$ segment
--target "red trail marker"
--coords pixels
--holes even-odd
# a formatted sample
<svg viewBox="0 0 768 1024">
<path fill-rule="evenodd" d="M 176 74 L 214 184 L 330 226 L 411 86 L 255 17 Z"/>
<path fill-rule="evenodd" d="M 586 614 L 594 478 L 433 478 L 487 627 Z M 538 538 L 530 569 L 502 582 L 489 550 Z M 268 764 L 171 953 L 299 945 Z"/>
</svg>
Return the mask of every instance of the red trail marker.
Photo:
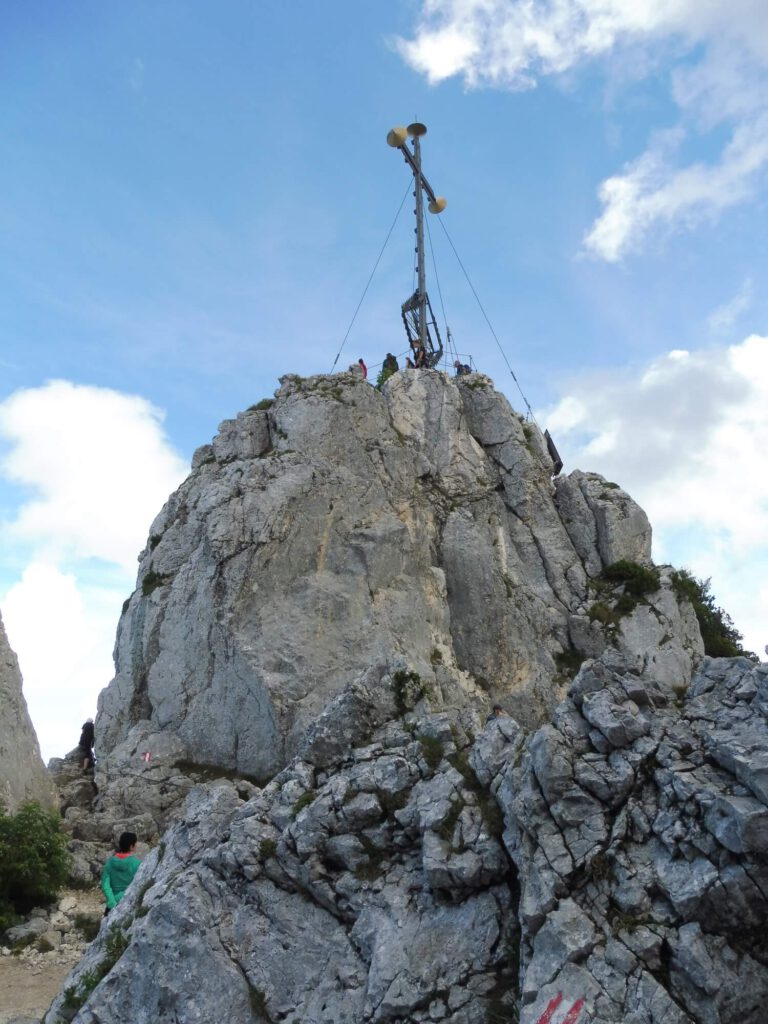
<svg viewBox="0 0 768 1024">
<path fill-rule="evenodd" d="M 551 999 L 542 1015 L 538 1019 L 537 1024 L 554 1024 L 554 1014 L 560 1006 L 563 1000 L 563 994 L 559 993 Z M 580 998 L 572 1004 L 565 1017 L 560 1020 L 558 1024 L 577 1024 L 578 1019 L 585 1004 L 585 1000 Z"/>
</svg>

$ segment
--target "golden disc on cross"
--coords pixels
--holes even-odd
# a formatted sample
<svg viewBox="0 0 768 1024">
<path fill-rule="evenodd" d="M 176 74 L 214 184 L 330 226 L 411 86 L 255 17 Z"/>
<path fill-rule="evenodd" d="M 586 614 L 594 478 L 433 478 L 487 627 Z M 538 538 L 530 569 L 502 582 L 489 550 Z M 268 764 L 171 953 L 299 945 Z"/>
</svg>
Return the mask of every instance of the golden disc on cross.
<svg viewBox="0 0 768 1024">
<path fill-rule="evenodd" d="M 446 208 L 447 204 L 445 197 L 439 196 L 435 198 L 435 200 L 429 202 L 428 207 L 429 212 L 433 214 L 439 214 Z"/>
<path fill-rule="evenodd" d="M 415 122 L 407 126 L 407 133 L 412 137 L 419 137 L 425 135 L 427 132 L 427 127 L 423 123 Z"/>
<path fill-rule="evenodd" d="M 387 133 L 387 141 L 388 145 L 394 148 L 399 148 L 406 142 L 408 135 L 408 130 L 404 127 L 400 126 L 396 126 Z"/>
</svg>

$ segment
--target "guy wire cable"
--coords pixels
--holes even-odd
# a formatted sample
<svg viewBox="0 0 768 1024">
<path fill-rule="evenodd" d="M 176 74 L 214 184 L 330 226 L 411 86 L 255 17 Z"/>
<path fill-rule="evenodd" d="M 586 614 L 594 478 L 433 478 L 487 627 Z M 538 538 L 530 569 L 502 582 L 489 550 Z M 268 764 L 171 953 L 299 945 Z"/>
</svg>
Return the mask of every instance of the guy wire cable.
<svg viewBox="0 0 768 1024">
<path fill-rule="evenodd" d="M 350 333 L 376 271 L 387 244 L 396 224 L 407 196 L 411 188 L 411 183 L 409 182 L 394 219 L 390 227 L 372 270 L 341 344 L 331 369 L 329 373 L 333 373 L 339 358 Z"/>
<path fill-rule="evenodd" d="M 439 278 L 429 224 L 429 218 L 426 222 L 427 233 L 435 278 L 443 316 L 446 334 L 446 349 L 449 343 L 447 317 L 441 288 Z M 446 351 L 445 358 L 447 368 L 449 355 Z"/>
<path fill-rule="evenodd" d="M 534 413 L 509 362 L 502 346 L 470 278 L 442 219 L 439 221 L 445 234 L 475 298 L 507 367 L 525 404 L 528 414 L 533 421 L 538 426 Z"/>
</svg>

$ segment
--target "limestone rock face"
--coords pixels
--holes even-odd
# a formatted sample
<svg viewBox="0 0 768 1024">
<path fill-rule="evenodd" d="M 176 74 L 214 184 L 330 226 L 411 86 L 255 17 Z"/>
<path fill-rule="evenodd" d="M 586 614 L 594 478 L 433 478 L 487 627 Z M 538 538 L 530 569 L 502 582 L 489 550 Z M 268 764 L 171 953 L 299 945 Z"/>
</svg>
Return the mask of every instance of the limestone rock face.
<svg viewBox="0 0 768 1024">
<path fill-rule="evenodd" d="M 670 685 L 686 685 L 703 651 L 691 608 L 680 608 L 666 576 L 658 593 L 609 628 L 589 615 L 596 598 L 589 585 L 607 564 L 621 559 L 650 561 L 650 527 L 642 510 L 616 485 L 580 471 L 553 484 L 551 463 L 539 428 L 523 421 L 483 375 L 454 379 L 436 371 L 402 371 L 378 392 L 355 374 L 283 379 L 274 403 L 225 422 L 213 442 L 195 453 L 192 472 L 156 518 L 140 562 L 138 585 L 121 618 L 116 645 L 116 677 L 100 698 L 97 732 L 102 792 L 127 771 L 144 772 L 138 745 L 149 737 L 180 761 L 211 765 L 263 781 L 282 768 L 303 745 L 308 730 L 331 702 L 372 666 L 417 673 L 427 688 L 450 703 L 498 700 L 528 728 L 543 722 L 565 692 L 562 658 L 609 654 Z"/>
<path fill-rule="evenodd" d="M 36 801 L 42 805 L 54 808 L 58 805 L 55 789 L 41 759 L 38 742 L 22 691 L 22 679 L 17 659 L 8 642 L 1 615 L 0 617 L 0 806 L 12 814 L 23 802 Z"/>
<path fill-rule="evenodd" d="M 146 859 L 132 885 L 52 1004 L 44 1024 L 194 1021 L 260 1023 L 266 1021 L 482 1024 L 510 1020 L 591 1024 L 763 1024 L 768 997 L 768 949 L 764 924 L 768 906 L 768 795 L 764 789 L 768 759 L 768 667 L 741 660 L 705 660 L 689 689 L 678 692 L 635 671 L 617 672 L 600 660 L 586 662 L 548 724 L 531 733 L 509 716 L 483 723 L 473 708 L 432 711 L 428 695 L 413 703 L 393 679 L 372 670 L 330 708 L 299 755 L 272 782 L 246 799 L 225 779 L 191 791 L 180 820 Z M 348 728 L 334 747 L 328 725 L 342 710 Z"/>
<path fill-rule="evenodd" d="M 141 1021 L 192 1020 L 353 1022 L 446 1020 L 484 1022 L 490 1012 L 509 1010 L 516 978 L 509 952 L 518 945 L 514 868 L 500 840 L 502 822 L 498 807 L 482 790 L 468 760 L 469 732 L 483 728 L 477 712 L 431 713 L 422 698 L 417 711 L 398 718 L 399 690 L 371 673 L 354 688 L 357 713 L 346 707 L 357 741 L 331 752 L 319 727 L 302 757 L 294 759 L 270 784 L 245 803 L 224 779 L 189 794 L 183 816 L 146 860 L 124 900 L 110 916 L 82 963 L 65 983 L 79 1009 L 77 1022 L 114 1021 L 127 1015 Z M 88 978 L 102 971 L 111 936 L 121 933 L 127 947 L 103 983 L 88 993 Z M 54 1002 L 46 1020 L 68 1019 L 64 996 Z M 363 736 L 375 717 L 387 718 L 386 724 Z"/>
<path fill-rule="evenodd" d="M 573 1003 L 584 1000 L 586 1020 L 620 1024 L 737 1024 L 761 1024 L 768 1004 L 768 946 L 764 924 L 768 898 L 768 793 L 763 785 L 768 764 L 768 665 L 757 666 L 745 659 L 706 659 L 690 688 L 672 696 L 664 686 L 611 670 L 599 662 L 585 665 L 551 721 L 532 736 L 521 759 L 510 760 L 491 786 L 505 811 L 505 841 L 520 874 L 521 1024 L 534 1024 L 561 992 Z"/>
</svg>

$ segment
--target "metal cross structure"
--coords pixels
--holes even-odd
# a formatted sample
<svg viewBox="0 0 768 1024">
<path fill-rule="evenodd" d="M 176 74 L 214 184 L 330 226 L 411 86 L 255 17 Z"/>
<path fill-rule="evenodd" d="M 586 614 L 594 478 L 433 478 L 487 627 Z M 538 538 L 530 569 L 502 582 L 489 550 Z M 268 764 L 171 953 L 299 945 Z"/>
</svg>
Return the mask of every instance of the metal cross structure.
<svg viewBox="0 0 768 1024">
<path fill-rule="evenodd" d="M 417 289 L 401 307 L 403 320 L 411 349 L 414 355 L 416 366 L 434 367 L 440 362 L 443 350 L 442 342 L 426 289 L 424 241 L 424 191 L 429 198 L 428 211 L 438 215 L 447 205 L 445 198 L 437 196 L 422 173 L 421 164 L 420 139 L 427 131 L 426 125 L 416 122 L 406 127 L 395 127 L 387 135 L 387 143 L 400 151 L 413 173 L 415 186 L 414 193 L 415 198 L 417 273 Z M 407 147 L 409 136 L 412 141 L 413 152 Z M 434 340 L 430 331 L 430 325 L 434 334 Z"/>
</svg>

